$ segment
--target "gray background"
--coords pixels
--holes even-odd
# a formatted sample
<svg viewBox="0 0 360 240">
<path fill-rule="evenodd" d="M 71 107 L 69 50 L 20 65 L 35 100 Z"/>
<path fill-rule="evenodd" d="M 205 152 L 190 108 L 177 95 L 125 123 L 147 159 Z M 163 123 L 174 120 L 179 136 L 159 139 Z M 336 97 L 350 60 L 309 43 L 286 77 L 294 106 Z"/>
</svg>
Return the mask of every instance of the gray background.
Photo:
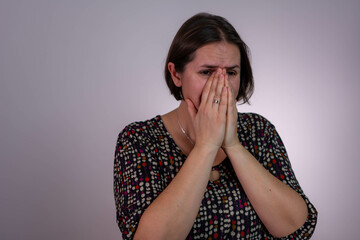
<svg viewBox="0 0 360 240">
<path fill-rule="evenodd" d="M 179 104 L 170 96 L 163 79 L 163 66 L 172 38 L 181 24 L 195 13 L 206 11 L 224 16 L 234 25 L 251 49 L 256 88 L 251 106 L 238 106 L 239 111 L 260 113 L 275 124 L 287 148 L 293 167 L 302 187 L 319 212 L 318 225 L 313 239 L 357 239 L 360 215 L 359 204 L 359 164 L 360 80 L 360 1 L 267 1 L 108 1 L 66 0 L 62 1 L 40 0 L 26 1 L 0 0 L 0 155 L 1 159 L 0 174 L 0 239 L 122 239 L 115 221 L 115 209 L 112 191 L 113 157 L 117 135 L 126 124 L 136 120 L 144 120 L 171 110 Z"/>
</svg>

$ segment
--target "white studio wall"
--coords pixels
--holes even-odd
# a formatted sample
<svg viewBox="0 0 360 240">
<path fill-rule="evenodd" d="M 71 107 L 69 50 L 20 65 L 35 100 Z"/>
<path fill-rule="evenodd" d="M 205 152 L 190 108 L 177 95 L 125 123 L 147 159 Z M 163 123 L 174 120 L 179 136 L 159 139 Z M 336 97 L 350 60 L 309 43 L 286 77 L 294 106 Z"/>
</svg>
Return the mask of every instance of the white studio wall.
<svg viewBox="0 0 360 240">
<path fill-rule="evenodd" d="M 147 119 L 174 109 L 178 104 L 169 93 L 163 77 L 163 67 L 168 49 L 177 30 L 186 19 L 199 12 L 208 12 L 223 16 L 233 24 L 250 48 L 255 80 L 255 92 L 251 100 L 252 105 L 238 105 L 238 111 L 259 113 L 274 123 L 285 144 L 296 175 L 303 189 L 319 212 L 318 224 L 313 239 L 355 239 L 358 234 L 360 190 L 357 185 L 360 181 L 360 163 L 357 149 L 359 145 L 360 123 L 360 80 L 360 1 L 311 0 L 299 1 L 243 1 L 113 1 L 86 1 L 0 0 L 0 203 L 1 208 L 0 227 L 0 238 L 5 240 L 20 239 L 122 239 L 116 223 L 112 184 L 113 159 L 117 135 L 129 122 Z"/>
</svg>

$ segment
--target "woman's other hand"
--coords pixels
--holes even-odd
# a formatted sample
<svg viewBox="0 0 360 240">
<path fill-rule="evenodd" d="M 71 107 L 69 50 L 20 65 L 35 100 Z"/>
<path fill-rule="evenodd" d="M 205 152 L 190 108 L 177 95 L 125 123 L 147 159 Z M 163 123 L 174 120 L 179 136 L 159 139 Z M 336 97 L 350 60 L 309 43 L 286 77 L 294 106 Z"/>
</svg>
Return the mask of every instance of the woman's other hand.
<svg viewBox="0 0 360 240">
<path fill-rule="evenodd" d="M 236 101 L 233 86 L 229 83 L 225 70 L 223 70 L 225 75 L 225 85 L 227 93 L 227 105 L 226 120 L 226 124 L 224 140 L 222 144 L 222 149 L 223 147 L 224 151 L 228 148 L 232 147 L 240 143 L 237 134 L 237 122 L 238 114 L 236 105 Z"/>
</svg>

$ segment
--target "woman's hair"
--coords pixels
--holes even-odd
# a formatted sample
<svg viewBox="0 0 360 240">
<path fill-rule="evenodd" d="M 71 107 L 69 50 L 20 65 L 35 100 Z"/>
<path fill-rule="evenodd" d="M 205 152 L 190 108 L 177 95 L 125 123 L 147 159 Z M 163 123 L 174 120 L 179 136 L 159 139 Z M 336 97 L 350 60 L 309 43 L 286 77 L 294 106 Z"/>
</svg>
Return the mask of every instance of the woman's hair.
<svg viewBox="0 0 360 240">
<path fill-rule="evenodd" d="M 176 72 L 181 73 L 185 70 L 186 65 L 194 59 L 196 50 L 205 45 L 211 43 L 224 41 L 238 46 L 240 53 L 240 66 L 240 86 L 239 91 L 236 97 L 237 101 L 242 100 L 242 103 L 249 103 L 249 100 L 253 92 L 254 86 L 252 70 L 248 56 L 249 52 L 249 48 L 247 46 L 242 40 L 237 32 L 231 24 L 227 20 L 222 17 L 206 13 L 199 13 L 187 20 L 181 27 L 176 34 L 170 47 L 165 65 L 165 79 L 172 95 L 174 95 L 176 100 L 182 100 L 181 87 L 176 86 L 173 82 L 170 72 L 168 70 L 168 63 L 170 62 L 174 63 Z"/>
</svg>

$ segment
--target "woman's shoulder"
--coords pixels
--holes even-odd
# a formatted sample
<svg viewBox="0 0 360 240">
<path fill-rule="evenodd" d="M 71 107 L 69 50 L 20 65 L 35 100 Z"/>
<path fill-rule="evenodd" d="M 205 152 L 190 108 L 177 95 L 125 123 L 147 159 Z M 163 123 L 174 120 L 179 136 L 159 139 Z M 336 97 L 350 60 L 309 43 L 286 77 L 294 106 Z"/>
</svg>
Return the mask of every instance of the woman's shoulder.
<svg viewBox="0 0 360 240">
<path fill-rule="evenodd" d="M 128 139 L 130 138 L 135 139 L 154 138 L 154 136 L 164 135 L 164 126 L 160 115 L 158 115 L 154 117 L 153 118 L 141 121 L 135 121 L 127 125 L 120 131 L 119 135 L 119 139 Z"/>
<path fill-rule="evenodd" d="M 267 127 L 268 126 L 273 126 L 271 122 L 268 119 L 261 115 L 257 113 L 247 112 L 249 113 L 244 113 L 238 112 L 238 121 L 240 125 L 250 125 L 248 124 L 254 125 L 252 124 L 259 125 L 263 125 Z"/>
<path fill-rule="evenodd" d="M 141 121 L 135 121 L 131 123 L 127 124 L 121 132 L 128 131 L 141 131 L 153 128 L 154 126 L 158 125 L 158 123 L 161 119 L 160 115 L 158 115 L 154 117 L 153 118 Z"/>
</svg>

